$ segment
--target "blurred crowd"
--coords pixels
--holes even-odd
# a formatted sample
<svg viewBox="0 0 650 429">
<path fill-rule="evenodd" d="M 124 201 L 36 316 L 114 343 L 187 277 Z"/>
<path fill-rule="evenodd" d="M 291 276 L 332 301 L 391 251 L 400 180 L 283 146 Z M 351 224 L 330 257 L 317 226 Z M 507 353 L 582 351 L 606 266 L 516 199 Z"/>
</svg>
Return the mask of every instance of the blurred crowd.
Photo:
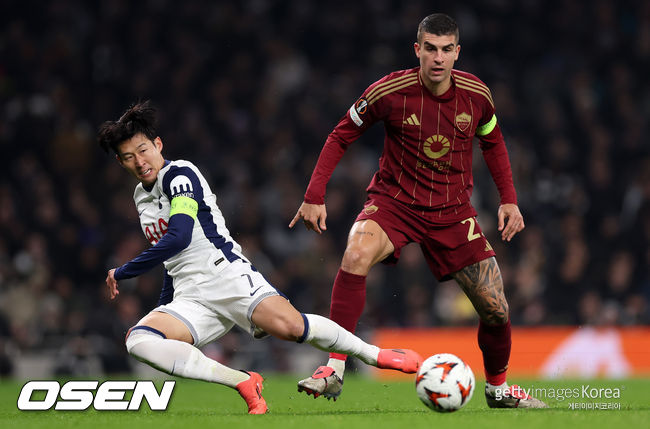
<svg viewBox="0 0 650 429">
<path fill-rule="evenodd" d="M 327 188 L 328 230 L 322 236 L 288 225 L 298 207 L 326 135 L 366 87 L 389 72 L 418 65 L 412 47 L 420 19 L 439 10 L 458 19 L 462 50 L 456 67 L 478 75 L 491 89 L 510 155 L 520 206 L 527 228 L 510 243 L 502 243 L 495 228 L 499 197 L 479 150 L 475 150 L 473 199 L 482 227 L 495 250 L 502 271 L 513 324 L 616 325 L 650 323 L 650 145 L 647 140 L 650 112 L 650 3 L 641 1 L 484 1 L 446 2 L 370 0 L 322 2 L 294 0 L 193 1 L 55 0 L 44 2 L 5 0 L 0 18 L 0 147 L 6 163 L 0 175 L 0 374 L 9 374 L 16 356 L 32 351 L 55 350 L 57 373 L 82 372 L 93 353 L 104 372 L 127 371 L 130 365 L 122 343 L 126 330 L 155 306 L 162 283 L 162 269 L 122 283 L 119 299 L 110 302 L 104 282 L 107 269 L 126 262 L 148 246 L 141 232 L 132 198 L 135 181 L 95 144 L 96 129 L 105 120 L 116 120 L 133 101 L 151 99 L 159 110 L 159 131 L 167 158 L 193 161 L 209 179 L 232 234 L 260 271 L 302 311 L 328 315 L 331 288 L 352 222 L 365 201 L 365 188 L 376 168 L 383 144 L 383 127 L 376 125 L 348 150 Z M 396 267 L 375 266 L 369 275 L 367 304 L 360 325 L 361 331 L 383 326 L 415 327 L 476 324 L 475 313 L 454 282 L 437 283 L 415 245 L 410 245 Z M 239 332 L 227 335 L 219 352 L 227 360 L 248 340 Z"/>
</svg>

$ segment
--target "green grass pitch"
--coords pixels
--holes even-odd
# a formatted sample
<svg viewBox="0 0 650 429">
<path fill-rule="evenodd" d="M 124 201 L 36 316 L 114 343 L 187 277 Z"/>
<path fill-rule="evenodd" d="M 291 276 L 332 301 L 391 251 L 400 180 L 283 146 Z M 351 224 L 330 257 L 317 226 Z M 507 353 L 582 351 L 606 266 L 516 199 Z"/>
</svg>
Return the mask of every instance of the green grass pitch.
<svg viewBox="0 0 650 429">
<path fill-rule="evenodd" d="M 346 377 L 343 394 L 337 402 L 328 401 L 323 398 L 314 399 L 296 391 L 296 376 L 267 375 L 264 393 L 271 413 L 261 416 L 247 416 L 245 404 L 233 389 L 201 382 L 178 379 L 168 410 L 152 412 L 145 403 L 136 411 L 19 411 L 16 404 L 23 382 L 0 379 L 0 428 L 39 428 L 121 428 L 250 428 L 262 429 L 317 428 L 415 428 L 452 427 L 456 428 L 511 427 L 554 429 L 568 427 L 574 429 L 600 427 L 646 427 L 650 419 L 650 379 L 555 381 L 533 381 L 517 380 L 522 386 L 549 389 L 581 388 L 585 384 L 593 388 L 620 388 L 621 399 L 580 399 L 546 399 L 551 408 L 543 410 L 495 410 L 487 408 L 482 392 L 483 383 L 479 382 L 471 402 L 463 409 L 455 413 L 441 414 L 428 410 L 418 399 L 412 382 L 380 381 L 353 375 Z M 620 403 L 620 410 L 570 410 L 569 402 L 615 402 Z"/>
</svg>

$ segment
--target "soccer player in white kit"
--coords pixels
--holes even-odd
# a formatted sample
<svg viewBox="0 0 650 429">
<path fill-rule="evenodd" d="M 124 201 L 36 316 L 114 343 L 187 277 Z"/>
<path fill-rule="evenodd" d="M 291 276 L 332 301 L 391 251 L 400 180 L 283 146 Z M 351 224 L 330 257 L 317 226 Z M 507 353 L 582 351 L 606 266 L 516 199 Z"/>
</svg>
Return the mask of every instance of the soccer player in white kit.
<svg viewBox="0 0 650 429">
<path fill-rule="evenodd" d="M 288 341 L 305 342 L 322 350 L 353 355 L 369 365 L 411 373 L 418 372 L 422 359 L 415 351 L 404 349 L 382 349 L 364 342 L 332 321 L 319 315 L 299 313 L 250 263 L 230 235 L 209 185 L 195 165 L 185 160 L 167 161 L 162 154 L 163 144 L 155 129 L 156 111 L 148 101 L 131 106 L 118 121 L 107 121 L 100 127 L 98 141 L 105 151 L 112 150 L 121 166 L 139 181 L 133 194 L 143 232 L 152 245 L 131 261 L 109 271 L 106 280 L 112 300 L 119 295 L 118 281 L 138 276 L 163 262 L 166 272 L 159 305 L 126 333 L 126 349 L 136 358 L 168 374 L 222 384 L 236 389 L 246 402 L 250 415 L 267 413 L 267 405 L 261 394 L 263 378 L 255 372 L 235 370 L 205 356 L 198 348 L 223 336 L 236 324 L 256 338 L 269 334 Z"/>
</svg>

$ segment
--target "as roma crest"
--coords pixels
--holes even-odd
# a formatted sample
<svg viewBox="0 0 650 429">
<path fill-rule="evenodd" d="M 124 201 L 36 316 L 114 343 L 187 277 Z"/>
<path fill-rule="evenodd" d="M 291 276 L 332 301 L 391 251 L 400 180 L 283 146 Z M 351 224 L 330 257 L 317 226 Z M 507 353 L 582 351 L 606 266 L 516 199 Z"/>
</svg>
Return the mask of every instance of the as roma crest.
<svg viewBox="0 0 650 429">
<path fill-rule="evenodd" d="M 455 117 L 455 124 L 458 129 L 463 132 L 465 132 L 471 124 L 472 118 L 468 113 L 463 112 Z"/>
</svg>

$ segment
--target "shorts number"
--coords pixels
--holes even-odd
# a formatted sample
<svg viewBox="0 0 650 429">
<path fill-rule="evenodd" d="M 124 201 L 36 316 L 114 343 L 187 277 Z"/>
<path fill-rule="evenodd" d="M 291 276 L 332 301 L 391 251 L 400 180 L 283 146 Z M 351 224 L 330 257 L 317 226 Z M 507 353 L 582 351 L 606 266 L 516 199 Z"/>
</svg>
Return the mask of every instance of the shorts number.
<svg viewBox="0 0 650 429">
<path fill-rule="evenodd" d="M 251 277 L 247 274 L 242 274 L 241 277 L 247 276 L 245 277 L 247 277 L 252 291 L 250 292 L 250 296 L 253 296 L 258 290 L 262 288 L 262 286 L 255 288 Z"/>
<path fill-rule="evenodd" d="M 481 237 L 481 233 L 475 233 L 474 231 L 476 226 L 476 222 L 474 218 L 469 218 L 462 221 L 460 222 L 463 224 L 469 222 L 469 228 L 467 236 L 469 242 L 470 241 L 471 241 Z"/>
</svg>

